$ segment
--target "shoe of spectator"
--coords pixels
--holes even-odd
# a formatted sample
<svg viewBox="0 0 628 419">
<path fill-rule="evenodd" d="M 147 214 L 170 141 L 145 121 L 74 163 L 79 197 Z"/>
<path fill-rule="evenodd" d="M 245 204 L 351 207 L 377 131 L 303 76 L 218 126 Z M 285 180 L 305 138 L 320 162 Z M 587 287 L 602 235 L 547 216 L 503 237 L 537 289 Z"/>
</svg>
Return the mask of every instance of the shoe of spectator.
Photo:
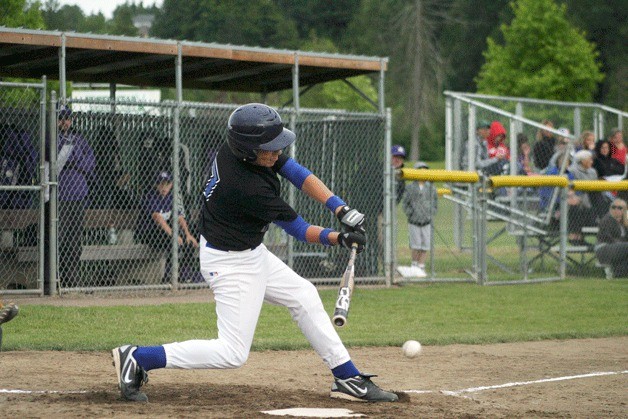
<svg viewBox="0 0 628 419">
<path fill-rule="evenodd" d="M 419 278 L 423 278 L 427 277 L 427 275 L 424 269 L 418 266 L 413 266 L 412 269 L 414 276 L 418 277 Z"/>
</svg>

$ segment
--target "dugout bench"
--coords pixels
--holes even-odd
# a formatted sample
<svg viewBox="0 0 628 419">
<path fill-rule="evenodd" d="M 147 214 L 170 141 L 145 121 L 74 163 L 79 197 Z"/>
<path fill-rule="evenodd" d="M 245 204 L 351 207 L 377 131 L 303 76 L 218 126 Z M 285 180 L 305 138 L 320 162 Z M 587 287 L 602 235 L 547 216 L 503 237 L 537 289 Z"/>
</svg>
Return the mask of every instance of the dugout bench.
<svg viewBox="0 0 628 419">
<path fill-rule="evenodd" d="M 153 278 L 160 281 L 164 273 L 166 255 L 153 249 L 145 244 L 133 243 L 133 231 L 139 210 L 97 209 L 86 209 L 85 214 L 85 232 L 89 235 L 90 231 L 107 229 L 112 226 L 116 229 L 118 237 L 117 244 L 87 244 L 82 246 L 81 261 L 98 263 L 107 265 L 109 271 L 116 273 L 114 278 L 109 278 L 117 282 L 136 283 L 138 278 Z M 2 209 L 0 213 L 0 282 L 12 288 L 35 288 L 36 284 L 39 250 L 35 243 L 24 245 L 22 236 L 28 228 L 39 225 L 39 211 L 35 209 Z"/>
</svg>

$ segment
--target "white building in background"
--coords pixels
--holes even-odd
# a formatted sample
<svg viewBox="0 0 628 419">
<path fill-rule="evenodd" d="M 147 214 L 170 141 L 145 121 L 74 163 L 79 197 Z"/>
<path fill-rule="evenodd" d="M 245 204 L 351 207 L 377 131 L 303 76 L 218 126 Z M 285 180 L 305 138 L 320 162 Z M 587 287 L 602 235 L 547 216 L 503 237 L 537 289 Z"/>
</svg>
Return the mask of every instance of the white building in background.
<svg viewBox="0 0 628 419">
<path fill-rule="evenodd" d="M 148 38 L 149 33 L 155 18 L 155 16 L 151 14 L 140 14 L 142 15 L 137 15 L 133 17 L 133 22 L 134 26 L 138 29 L 139 36 L 144 38 Z"/>
<path fill-rule="evenodd" d="M 155 115 L 160 114 L 160 110 L 151 104 L 159 104 L 161 100 L 161 91 L 158 89 L 120 89 L 115 92 L 116 101 L 115 112 L 129 114 L 151 114 Z M 112 105 L 110 101 L 111 93 L 109 90 L 78 90 L 74 89 L 71 96 L 73 110 L 79 112 L 112 112 Z"/>
</svg>

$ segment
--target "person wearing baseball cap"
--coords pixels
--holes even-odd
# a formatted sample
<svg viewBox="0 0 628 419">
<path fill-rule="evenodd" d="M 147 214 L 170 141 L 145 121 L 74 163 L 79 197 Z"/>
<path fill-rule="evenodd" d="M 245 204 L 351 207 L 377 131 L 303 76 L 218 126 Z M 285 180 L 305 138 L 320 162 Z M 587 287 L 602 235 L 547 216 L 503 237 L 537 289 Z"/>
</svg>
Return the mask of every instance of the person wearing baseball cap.
<svg viewBox="0 0 628 419">
<path fill-rule="evenodd" d="M 172 227 L 175 215 L 173 209 L 173 177 L 168 171 L 161 171 L 155 176 L 154 187 L 145 197 L 136 224 L 135 237 L 138 242 L 148 245 L 156 250 L 165 252 L 168 256 L 162 283 L 169 283 L 171 274 L 171 251 L 173 231 Z M 185 275 L 181 275 L 181 282 L 198 282 L 191 271 L 194 262 L 194 249 L 199 247 L 198 241 L 191 233 L 188 226 L 183 205 L 180 203 L 176 209 L 176 216 L 180 225 L 178 243 L 182 252 L 181 257 L 182 261 L 181 265 L 182 271 Z"/>
<path fill-rule="evenodd" d="M 411 252 L 412 263 L 411 268 L 412 275 L 419 278 L 426 278 L 425 263 L 427 254 L 431 247 L 431 239 L 432 229 L 431 224 L 437 210 L 437 193 L 436 189 L 431 182 L 419 181 L 414 181 L 408 184 L 402 203 L 403 208 L 408 220 L 409 245 Z M 417 161 L 414 166 L 415 169 L 429 169 L 428 165 L 422 161 Z"/>
<path fill-rule="evenodd" d="M 82 285 L 80 262 L 82 250 L 82 243 L 78 238 L 83 237 L 84 227 L 84 213 L 89 202 L 90 184 L 94 180 L 93 175 L 96 166 L 96 162 L 92 147 L 80 132 L 72 127 L 75 115 L 68 104 L 60 104 L 57 109 L 57 125 L 58 129 L 57 148 L 58 198 L 59 281 L 62 287 L 74 287 Z M 45 286 L 45 292 L 49 290 L 49 286 Z"/>
<path fill-rule="evenodd" d="M 405 148 L 401 145 L 396 144 L 391 147 L 392 166 L 395 170 L 400 169 L 404 167 L 405 160 L 407 156 Z M 405 181 L 402 179 L 398 179 L 396 185 L 396 202 L 398 205 L 402 198 L 403 194 L 405 190 Z"/>
<path fill-rule="evenodd" d="M 300 330 L 330 371 L 332 383 L 330 397 L 361 402 L 397 402 L 398 394 L 380 389 L 371 379 L 374 375 L 361 372 L 353 362 L 325 309 L 317 290 L 308 279 L 303 278 L 264 245 L 263 240 L 271 222 L 299 241 L 326 247 L 337 246 L 362 252 L 366 244 L 363 214 L 350 207 L 315 175 L 283 151 L 295 141 L 297 135 L 285 127 L 278 111 L 264 104 L 252 103 L 236 108 L 228 119 L 226 141 L 219 148 L 211 164 L 211 172 L 205 184 L 201 198 L 200 241 L 199 256 L 202 275 L 211 288 L 216 306 L 218 333 L 214 339 L 206 337 L 154 346 L 125 345 L 112 350 L 120 390 L 123 397 L 131 401 L 147 401 L 147 397 L 139 388 L 148 380 L 147 371 L 162 368 L 197 369 L 228 369 L 241 367 L 248 360 L 258 319 L 264 302 L 287 308 Z M 283 198 L 280 176 L 339 220 L 339 230 L 310 224 Z M 295 387 L 310 387 L 295 370 Z"/>
</svg>

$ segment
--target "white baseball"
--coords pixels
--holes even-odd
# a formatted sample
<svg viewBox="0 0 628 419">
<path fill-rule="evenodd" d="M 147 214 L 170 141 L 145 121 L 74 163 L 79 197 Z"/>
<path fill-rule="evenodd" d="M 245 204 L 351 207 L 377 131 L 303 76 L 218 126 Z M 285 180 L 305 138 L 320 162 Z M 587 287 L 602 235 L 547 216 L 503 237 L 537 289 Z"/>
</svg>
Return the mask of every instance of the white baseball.
<svg viewBox="0 0 628 419">
<path fill-rule="evenodd" d="M 422 349 L 422 348 L 421 344 L 417 341 L 413 340 L 408 340 L 403 344 L 402 349 L 404 355 L 409 358 L 413 358 L 419 355 Z"/>
</svg>

